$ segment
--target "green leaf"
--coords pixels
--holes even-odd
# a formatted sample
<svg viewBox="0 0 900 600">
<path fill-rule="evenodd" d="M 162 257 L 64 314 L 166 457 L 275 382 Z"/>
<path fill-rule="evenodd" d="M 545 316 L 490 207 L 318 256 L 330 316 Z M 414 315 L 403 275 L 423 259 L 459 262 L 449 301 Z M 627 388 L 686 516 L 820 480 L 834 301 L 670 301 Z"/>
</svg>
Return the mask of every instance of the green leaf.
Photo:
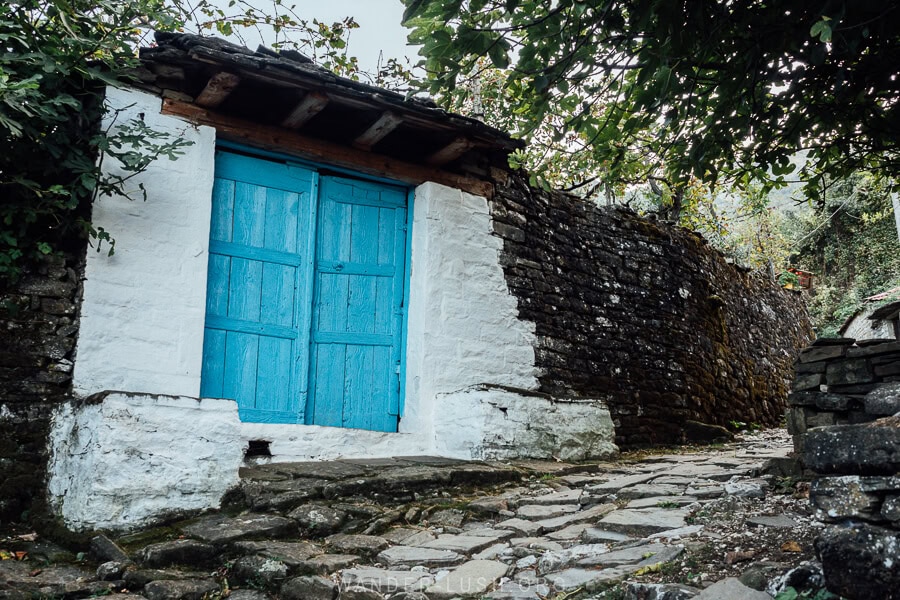
<svg viewBox="0 0 900 600">
<path fill-rule="evenodd" d="M 509 65 L 509 59 L 508 54 L 504 48 L 498 44 L 494 44 L 489 50 L 489 57 L 494 67 L 501 69 L 506 69 Z"/>
</svg>

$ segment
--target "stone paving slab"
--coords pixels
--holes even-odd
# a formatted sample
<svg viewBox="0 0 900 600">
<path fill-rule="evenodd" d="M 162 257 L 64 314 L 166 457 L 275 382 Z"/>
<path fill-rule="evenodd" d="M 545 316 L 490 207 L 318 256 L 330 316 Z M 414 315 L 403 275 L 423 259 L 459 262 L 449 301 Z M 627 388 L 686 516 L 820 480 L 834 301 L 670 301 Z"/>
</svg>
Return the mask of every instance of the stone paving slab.
<svg viewBox="0 0 900 600">
<path fill-rule="evenodd" d="M 496 538 L 480 536 L 444 534 L 439 536 L 436 540 L 426 543 L 421 547 L 430 549 L 447 550 L 467 554 L 477 552 L 495 543 Z"/>
<path fill-rule="evenodd" d="M 472 559 L 483 560 L 492 560 L 496 559 L 506 552 L 509 547 L 508 543 L 502 542 L 504 543 L 495 543 L 481 551 L 472 555 Z"/>
<path fill-rule="evenodd" d="M 518 518 L 512 518 L 496 524 L 496 528 L 507 529 L 527 536 L 539 534 L 543 531 L 542 526 L 532 521 Z"/>
<path fill-rule="evenodd" d="M 329 574 L 334 572 L 354 565 L 361 561 L 361 557 L 356 555 L 340 554 L 322 554 L 310 558 L 300 563 L 297 567 L 298 571 L 306 573 Z"/>
<path fill-rule="evenodd" d="M 663 507 L 670 505 L 685 506 L 698 501 L 698 498 L 694 496 L 678 495 L 673 496 L 657 496 L 645 497 L 632 500 L 626 505 L 626 508 L 640 508 Z"/>
<path fill-rule="evenodd" d="M 616 494 L 619 499 L 635 499 L 658 496 L 673 496 L 680 495 L 685 490 L 684 486 L 669 484 L 658 484 L 654 482 L 647 484 L 640 484 L 621 489 Z"/>
<path fill-rule="evenodd" d="M 234 543 L 234 547 L 237 551 L 248 554 L 253 554 L 279 560 L 289 566 L 294 567 L 314 556 L 324 554 L 324 549 L 320 545 L 309 542 L 288 542 L 266 541 L 259 542 L 250 541 Z"/>
<path fill-rule="evenodd" d="M 377 561 L 390 566 L 404 565 L 409 566 L 423 565 L 428 566 L 448 566 L 457 564 L 463 561 L 464 557 L 457 552 L 449 550 L 402 546 L 393 546 L 377 554 Z"/>
<path fill-rule="evenodd" d="M 589 567 L 604 566 L 611 567 L 638 563 L 659 553 L 666 549 L 668 546 L 661 543 L 651 543 L 649 544 L 643 544 L 620 550 L 609 551 L 605 553 L 589 555 L 576 561 L 576 564 L 581 567 Z"/>
<path fill-rule="evenodd" d="M 325 543 L 332 549 L 339 553 L 350 554 L 355 554 L 363 556 L 372 556 L 385 549 L 390 545 L 388 541 L 383 538 L 377 536 L 353 534 L 335 534 L 325 539 Z"/>
<path fill-rule="evenodd" d="M 233 517 L 218 514 L 203 518 L 183 528 L 184 533 L 209 543 L 219 544 L 252 538 L 278 538 L 297 534 L 298 526 L 296 522 L 287 518 L 272 515 L 251 513 Z"/>
<path fill-rule="evenodd" d="M 549 519 L 540 520 L 535 522 L 542 531 L 549 532 L 556 531 L 573 524 L 583 522 L 597 520 L 616 509 L 616 505 L 611 503 L 593 505 L 589 508 L 578 512 Z"/>
<path fill-rule="evenodd" d="M 538 496 L 525 497 L 520 500 L 520 505 L 558 505 L 573 504 L 577 505 L 582 495 L 582 490 L 578 489 L 566 490 Z"/>
<path fill-rule="evenodd" d="M 384 594 L 402 592 L 410 592 L 421 591 L 433 584 L 434 578 L 429 572 L 390 570 L 368 567 L 364 568 L 346 569 L 341 574 L 343 586 L 359 586 Z"/>
<path fill-rule="evenodd" d="M 546 575 L 546 579 L 556 591 L 568 592 L 582 587 L 589 592 L 605 584 L 619 580 L 629 575 L 634 570 L 620 567 L 615 567 L 601 570 L 580 568 L 571 568 Z"/>
<path fill-rule="evenodd" d="M 427 589 L 426 592 L 430 598 L 441 599 L 478 597 L 486 591 L 508 572 L 509 566 L 501 562 L 476 560 L 465 563 Z"/>
<path fill-rule="evenodd" d="M 556 531 L 550 532 L 545 536 L 549 539 L 557 541 L 567 541 L 576 540 L 580 538 L 585 530 L 591 526 L 590 523 L 576 523 L 562 528 Z"/>
<path fill-rule="evenodd" d="M 746 520 L 747 524 L 757 526 L 777 528 L 793 528 L 798 526 L 799 524 L 796 520 L 787 515 L 776 515 L 772 516 L 761 516 L 751 517 Z"/>
<path fill-rule="evenodd" d="M 484 597 L 493 600 L 542 600 L 549 597 L 550 589 L 548 585 L 531 585 L 514 582 L 507 582 L 502 585 L 495 591 L 489 593 Z"/>
<path fill-rule="evenodd" d="M 548 505 L 532 504 L 523 506 L 517 510 L 516 516 L 520 518 L 534 520 L 549 519 L 577 512 L 579 508 L 578 504 L 570 504 Z"/>
<path fill-rule="evenodd" d="M 701 592 L 694 600 L 771 600 L 771 597 L 767 593 L 755 590 L 744 585 L 737 578 L 729 578 L 722 581 L 715 583 Z"/>
<path fill-rule="evenodd" d="M 585 486 L 585 490 L 591 493 L 614 493 L 623 488 L 650 481 L 657 477 L 658 473 L 647 473 L 627 475 L 612 478 L 600 483 L 593 484 Z"/>
<path fill-rule="evenodd" d="M 612 512 L 598 522 L 598 527 L 635 536 L 646 536 L 666 530 L 679 528 L 685 525 L 684 520 L 688 513 L 683 509 L 665 509 L 656 508 L 652 509 L 620 509 Z"/>
</svg>

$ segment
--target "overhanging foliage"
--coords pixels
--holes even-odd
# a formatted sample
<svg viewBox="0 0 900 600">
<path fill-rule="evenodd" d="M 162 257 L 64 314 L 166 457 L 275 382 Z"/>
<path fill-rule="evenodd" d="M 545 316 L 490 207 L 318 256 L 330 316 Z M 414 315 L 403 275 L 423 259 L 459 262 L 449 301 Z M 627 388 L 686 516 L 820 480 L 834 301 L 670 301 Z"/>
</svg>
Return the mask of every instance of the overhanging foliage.
<svg viewBox="0 0 900 600">
<path fill-rule="evenodd" d="M 694 178 L 711 184 L 726 180 L 745 185 L 754 177 L 776 184 L 786 181 L 795 168 L 790 158 L 803 149 L 811 162 L 797 177 L 808 183 L 807 195 L 818 199 L 829 182 L 863 168 L 882 176 L 896 172 L 900 134 L 900 85 L 895 68 L 900 62 L 900 6 L 892 2 L 829 0 L 720 1 L 614 0 L 407 0 L 406 23 L 414 29 L 410 41 L 421 44 L 432 92 L 449 99 L 458 85 L 479 75 L 478 58 L 488 57 L 494 67 L 502 69 L 508 111 L 517 118 L 521 133 L 528 135 L 562 110 L 570 116 L 556 131 L 559 140 L 572 131 L 585 141 L 608 181 L 639 181 L 656 176 L 681 189 Z"/>
</svg>

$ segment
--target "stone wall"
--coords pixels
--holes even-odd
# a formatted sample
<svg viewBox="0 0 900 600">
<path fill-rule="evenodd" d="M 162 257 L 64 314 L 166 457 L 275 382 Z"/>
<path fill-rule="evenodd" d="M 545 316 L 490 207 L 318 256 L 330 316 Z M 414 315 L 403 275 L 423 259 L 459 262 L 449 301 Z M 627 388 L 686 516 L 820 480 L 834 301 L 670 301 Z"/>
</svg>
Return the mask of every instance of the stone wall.
<svg viewBox="0 0 900 600">
<path fill-rule="evenodd" d="M 886 591 L 900 588 L 900 475 L 900 340 L 880 340 L 857 344 L 851 339 L 821 340 L 800 354 L 787 424 L 805 466 L 817 474 L 810 486 L 810 498 L 819 518 L 829 524 L 816 541 L 816 551 L 821 561 L 828 589 L 844 597 L 856 600 L 887 598 Z"/>
<path fill-rule="evenodd" d="M 15 289 L 0 290 L 0 523 L 19 519 L 32 502 L 42 500 L 47 458 L 47 438 L 52 410 L 70 393 L 75 343 L 78 331 L 77 318 L 82 263 L 77 260 L 54 259 L 40 268 L 26 273 Z"/>
<path fill-rule="evenodd" d="M 804 433 L 817 427 L 865 423 L 900 411 L 900 406 L 893 403 L 890 396 L 883 398 L 886 383 L 900 383 L 900 340 L 871 340 L 857 345 L 852 338 L 818 339 L 813 345 L 801 351 L 796 367 L 796 376 L 789 399 L 790 407 L 787 418 L 787 427 L 793 438 L 796 451 L 802 452 L 805 441 Z"/>
<path fill-rule="evenodd" d="M 504 239 L 503 262 L 508 285 L 518 300 L 520 317 L 536 323 L 536 357 L 541 391 L 552 394 L 606 399 L 617 429 L 616 443 L 627 446 L 683 442 L 686 421 L 727 426 L 731 420 L 773 425 L 783 417 L 796 352 L 809 341 L 811 333 L 802 296 L 781 289 L 766 277 L 745 272 L 729 264 L 700 237 L 683 229 L 644 219 L 625 209 L 596 207 L 566 194 L 531 189 L 515 176 L 499 186 L 491 205 L 495 233 Z"/>
</svg>

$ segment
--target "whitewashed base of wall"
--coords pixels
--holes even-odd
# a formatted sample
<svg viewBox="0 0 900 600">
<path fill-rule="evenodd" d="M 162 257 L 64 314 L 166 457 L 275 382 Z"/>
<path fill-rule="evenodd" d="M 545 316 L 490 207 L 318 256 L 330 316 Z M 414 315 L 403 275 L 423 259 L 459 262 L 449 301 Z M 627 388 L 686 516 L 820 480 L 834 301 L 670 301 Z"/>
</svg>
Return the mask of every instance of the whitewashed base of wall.
<svg viewBox="0 0 900 600">
<path fill-rule="evenodd" d="M 60 406 L 54 418 L 50 441 L 52 455 L 48 486 L 51 505 L 69 529 L 79 531 L 100 529 L 125 530 L 151 525 L 172 516 L 218 507 L 225 493 L 239 484 L 238 473 L 250 440 L 267 440 L 275 462 L 406 456 L 429 454 L 453 458 L 501 460 L 519 458 L 582 460 L 607 457 L 617 451 L 610 413 L 603 402 L 596 400 L 560 400 L 488 386 L 473 387 L 440 397 L 441 415 L 436 417 L 434 430 L 421 433 L 390 433 L 301 425 L 272 425 L 240 422 L 234 401 L 112 392 Z"/>
</svg>

